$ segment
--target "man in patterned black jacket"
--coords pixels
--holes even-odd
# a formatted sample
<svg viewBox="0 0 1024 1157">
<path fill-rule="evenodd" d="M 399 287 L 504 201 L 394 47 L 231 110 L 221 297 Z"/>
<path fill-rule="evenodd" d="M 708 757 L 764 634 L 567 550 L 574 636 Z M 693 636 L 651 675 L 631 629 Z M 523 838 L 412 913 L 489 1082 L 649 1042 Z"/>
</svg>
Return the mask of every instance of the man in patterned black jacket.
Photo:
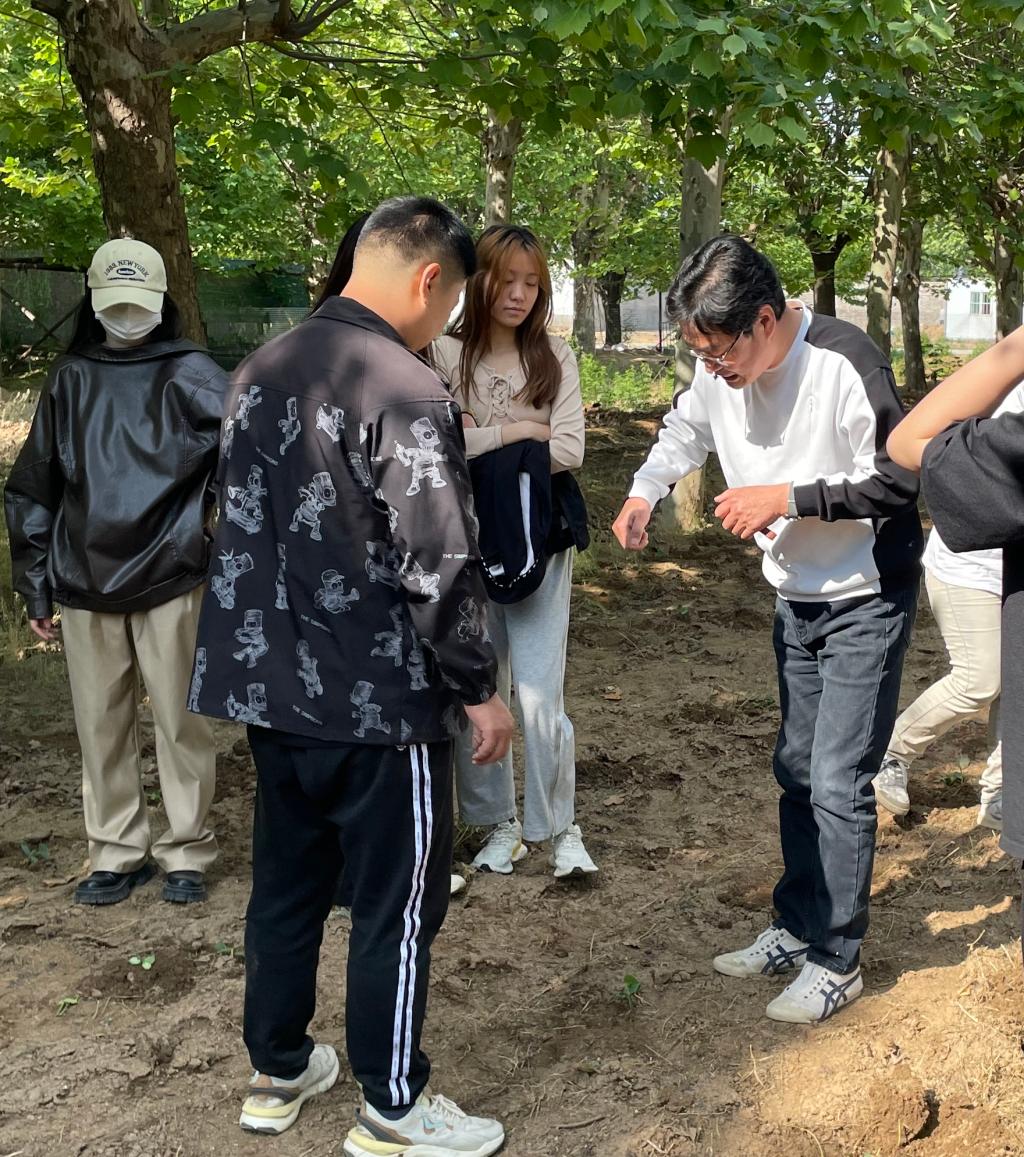
<svg viewBox="0 0 1024 1157">
<path fill-rule="evenodd" d="M 258 350 L 236 370 L 222 430 L 221 517 L 214 549 L 214 572 L 202 610 L 190 702 L 192 710 L 245 723 L 258 775 L 253 841 L 253 888 L 247 915 L 244 1038 L 256 1071 L 239 1122 L 248 1130 L 279 1133 L 294 1122 L 303 1100 L 332 1086 L 339 1071 L 334 1050 L 309 1038 L 322 933 L 342 863 L 352 900 L 346 1011 L 348 1055 L 366 1101 L 344 1146 L 347 1153 L 396 1152 L 429 1139 L 439 1153 L 493 1153 L 504 1137 L 499 1123 L 465 1116 L 449 1100 L 424 1093 L 430 1066 L 420 1047 L 432 941 L 445 916 L 450 886 L 452 737 L 470 717 L 479 763 L 491 763 L 507 749 L 513 720 L 495 692 L 495 662 L 488 636 L 458 631 L 465 605 L 485 606 L 460 414 L 441 380 L 416 353 L 440 333 L 475 262 L 472 242 L 460 220 L 436 201 L 405 196 L 385 203 L 372 214 L 361 235 L 351 282 L 301 325 Z"/>
</svg>

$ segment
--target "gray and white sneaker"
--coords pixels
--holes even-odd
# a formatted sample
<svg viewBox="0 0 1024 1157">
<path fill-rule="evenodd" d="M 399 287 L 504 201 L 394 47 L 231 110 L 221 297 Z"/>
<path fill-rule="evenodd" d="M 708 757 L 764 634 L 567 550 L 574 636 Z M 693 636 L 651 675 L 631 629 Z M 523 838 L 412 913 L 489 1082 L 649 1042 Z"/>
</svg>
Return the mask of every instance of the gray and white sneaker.
<svg viewBox="0 0 1024 1157">
<path fill-rule="evenodd" d="M 713 968 L 721 974 L 738 977 L 770 976 L 794 970 L 804 965 L 809 945 L 782 928 L 770 926 L 756 938 L 754 942 L 746 948 L 716 956 L 713 960 Z"/>
<path fill-rule="evenodd" d="M 976 822 L 978 826 L 984 827 L 998 832 L 1002 832 L 1002 789 L 998 789 L 988 792 L 983 790 Z"/>
<path fill-rule="evenodd" d="M 343 1145 L 343 1153 L 350 1157 L 380 1157 L 384 1155 L 416 1157 L 488 1157 L 502 1147 L 505 1136 L 503 1126 L 496 1120 L 469 1116 L 448 1098 L 423 1092 L 405 1116 L 397 1120 L 389 1120 L 365 1103 L 357 1113 L 357 1124 L 348 1134 Z"/>
<path fill-rule="evenodd" d="M 873 780 L 873 784 L 877 803 L 896 816 L 902 816 L 908 813 L 911 807 L 908 791 L 908 777 L 909 769 L 907 764 L 893 756 L 885 756 L 879 772 Z"/>
<path fill-rule="evenodd" d="M 472 866 L 479 870 L 509 875 L 513 870 L 513 865 L 528 854 L 528 850 L 522 839 L 522 825 L 516 818 L 494 825 L 483 846 L 472 861 Z"/>
<path fill-rule="evenodd" d="M 773 1020 L 792 1023 L 817 1023 L 823 1021 L 854 1000 L 862 993 L 864 987 L 859 967 L 849 974 L 837 973 L 809 960 L 804 965 L 800 973 L 766 1008 L 766 1015 Z"/>
<path fill-rule="evenodd" d="M 584 846 L 580 827 L 573 822 L 562 832 L 557 834 L 552 841 L 552 850 L 549 860 L 556 878 L 580 877 L 596 873 L 598 868 Z"/>
</svg>

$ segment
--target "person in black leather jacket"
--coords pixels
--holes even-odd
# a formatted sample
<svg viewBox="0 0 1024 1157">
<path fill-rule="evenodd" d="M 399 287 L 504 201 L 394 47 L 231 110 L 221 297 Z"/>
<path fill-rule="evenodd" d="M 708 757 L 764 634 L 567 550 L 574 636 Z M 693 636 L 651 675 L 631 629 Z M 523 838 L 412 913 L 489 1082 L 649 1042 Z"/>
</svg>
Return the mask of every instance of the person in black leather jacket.
<svg viewBox="0 0 1024 1157">
<path fill-rule="evenodd" d="M 186 709 L 199 608 L 210 556 L 209 522 L 227 377 L 202 348 L 181 338 L 179 314 L 167 292 L 163 260 L 150 245 L 124 239 L 107 242 L 94 255 L 71 346 L 53 367 L 26 441 L 11 472 L 4 494 L 15 590 L 24 597 L 32 631 L 45 640 L 55 638 L 54 603 L 61 606 L 61 627 L 83 760 L 83 806 L 92 873 L 75 890 L 76 903 L 116 903 L 154 875 L 154 861 L 166 871 L 163 899 L 179 903 L 205 899 L 204 872 L 216 856 L 218 844 L 206 821 L 214 790 L 215 762 L 210 724 Z M 156 755 L 168 830 L 152 840 L 143 786 L 137 719 L 140 674 L 150 697 L 156 730 Z"/>
</svg>

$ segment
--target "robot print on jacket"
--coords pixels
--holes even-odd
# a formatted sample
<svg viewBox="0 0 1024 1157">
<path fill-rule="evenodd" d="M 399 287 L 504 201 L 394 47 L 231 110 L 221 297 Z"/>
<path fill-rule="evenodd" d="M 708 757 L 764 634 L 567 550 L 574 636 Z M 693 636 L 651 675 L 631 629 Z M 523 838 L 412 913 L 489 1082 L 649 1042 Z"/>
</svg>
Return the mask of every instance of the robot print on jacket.
<svg viewBox="0 0 1024 1157">
<path fill-rule="evenodd" d="M 309 527 L 311 541 L 322 542 L 320 516 L 326 508 L 337 506 L 337 494 L 329 472 L 322 471 L 315 474 L 308 486 L 300 487 L 298 492 L 302 500 L 294 512 L 289 529 L 297 533 L 301 524 Z"/>
<path fill-rule="evenodd" d="M 318 674 L 318 660 L 311 656 L 309 643 L 305 640 L 299 640 L 296 645 L 296 653 L 299 663 L 296 673 L 303 683 L 307 697 L 311 699 L 323 695 L 323 686 Z"/>
<path fill-rule="evenodd" d="M 372 657 L 389 658 L 393 660 L 393 665 L 397 668 L 402 665 L 403 655 L 403 617 L 401 608 L 397 605 L 390 608 L 389 613 L 393 626 L 392 630 L 387 630 L 376 633 L 374 637 L 379 645 L 374 647 L 370 653 Z"/>
<path fill-rule="evenodd" d="M 243 703 L 236 699 L 232 689 L 224 703 L 230 718 L 244 724 L 249 725 L 267 727 L 271 726 L 268 720 L 262 718 L 262 713 L 266 711 L 268 706 L 265 683 L 259 682 L 248 684 L 246 688 L 247 702 Z"/>
<path fill-rule="evenodd" d="M 338 443 L 344 430 L 344 410 L 339 407 L 321 404 L 318 408 L 316 416 L 316 428 L 326 433 L 333 443 Z"/>
<path fill-rule="evenodd" d="M 483 642 L 487 643 L 491 641 L 486 622 L 486 612 L 471 595 L 459 604 L 460 620 L 457 629 L 458 638 L 464 642 L 472 638 L 481 638 Z"/>
<path fill-rule="evenodd" d="M 336 614 L 349 611 L 351 604 L 359 600 L 360 596 L 358 591 L 353 586 L 347 594 L 344 589 L 345 577 L 333 568 L 321 572 L 321 586 L 314 595 L 314 605 L 319 609 L 323 609 L 332 614 Z"/>
<path fill-rule="evenodd" d="M 427 416 L 414 420 L 409 428 L 416 442 L 416 447 L 408 448 L 395 441 L 396 455 L 403 466 L 410 467 L 412 471 L 410 484 L 406 492 L 409 497 L 419 493 L 423 479 L 429 479 L 432 488 L 443 488 L 448 484 L 441 478 L 439 465 L 447 460 L 447 455 L 438 452 L 437 448 L 440 443 L 440 435 Z"/>
<path fill-rule="evenodd" d="M 262 527 L 264 516 L 261 500 L 268 492 L 263 485 L 263 468 L 254 464 L 250 469 L 247 485 L 243 487 L 229 485 L 227 489 L 227 499 L 224 505 L 224 515 L 227 521 L 239 526 L 248 534 L 257 534 Z"/>
<path fill-rule="evenodd" d="M 382 541 L 367 541 L 366 546 L 368 557 L 365 564 L 366 572 L 371 582 L 381 582 L 395 590 L 400 586 L 401 553 L 392 545 Z"/>
<path fill-rule="evenodd" d="M 261 387 L 253 384 L 246 393 L 240 396 L 235 418 L 242 430 L 249 430 L 249 415 L 252 409 L 263 402 Z"/>
<path fill-rule="evenodd" d="M 243 625 L 235 630 L 234 637 L 243 646 L 232 654 L 237 661 L 244 661 L 248 669 L 255 667 L 257 661 L 270 651 L 263 630 L 263 611 L 258 609 L 247 609 L 244 613 Z"/>
<path fill-rule="evenodd" d="M 356 682 L 350 695 L 350 702 L 358 709 L 351 713 L 353 718 L 358 719 L 358 724 L 354 729 L 354 734 L 360 738 L 364 738 L 368 729 L 377 730 L 387 734 L 391 734 L 391 725 L 381 719 L 381 706 L 370 701 L 374 690 L 374 684 L 365 680 L 361 680 Z"/>
<path fill-rule="evenodd" d="M 286 580 L 286 549 L 284 543 L 276 543 L 276 550 L 278 561 L 278 565 L 275 583 L 275 609 L 282 610 L 289 609 Z"/>
<path fill-rule="evenodd" d="M 430 602 L 438 602 L 440 598 L 439 586 L 440 574 L 425 571 L 419 563 L 413 558 L 411 554 L 407 554 L 401 568 L 401 575 L 418 582 L 421 593 L 427 596 Z"/>
<path fill-rule="evenodd" d="M 211 577 L 210 586 L 221 608 L 228 610 L 234 609 L 236 596 L 235 584 L 241 576 L 253 570 L 255 563 L 249 551 L 236 556 L 233 550 L 220 553 L 219 558 L 223 574 Z"/>
<path fill-rule="evenodd" d="M 286 402 L 286 418 L 278 420 L 278 425 L 282 433 L 282 441 L 279 448 L 279 454 L 283 457 L 290 445 L 297 439 L 302 428 L 302 424 L 297 413 L 297 398 L 293 396 L 288 398 Z"/>
<path fill-rule="evenodd" d="M 187 702 L 187 709 L 192 712 L 199 713 L 199 698 L 202 688 L 203 679 L 207 666 L 207 652 L 205 647 L 197 647 L 195 654 L 194 664 Z"/>
</svg>

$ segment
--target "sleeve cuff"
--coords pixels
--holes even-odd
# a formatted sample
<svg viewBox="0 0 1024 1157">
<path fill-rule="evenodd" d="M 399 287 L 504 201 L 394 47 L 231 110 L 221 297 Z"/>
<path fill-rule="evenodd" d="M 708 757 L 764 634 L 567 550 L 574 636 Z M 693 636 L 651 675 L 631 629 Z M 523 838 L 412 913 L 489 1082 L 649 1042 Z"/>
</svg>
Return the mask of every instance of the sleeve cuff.
<svg viewBox="0 0 1024 1157">
<path fill-rule="evenodd" d="M 791 501 L 795 509 L 797 517 L 815 517 L 819 515 L 817 496 L 817 483 L 812 483 L 800 485 L 793 485 L 791 492 Z"/>
<path fill-rule="evenodd" d="M 640 498 L 648 502 L 652 509 L 660 501 L 669 494 L 669 488 L 651 480 L 635 477 L 634 478 L 627 498 Z"/>
</svg>

